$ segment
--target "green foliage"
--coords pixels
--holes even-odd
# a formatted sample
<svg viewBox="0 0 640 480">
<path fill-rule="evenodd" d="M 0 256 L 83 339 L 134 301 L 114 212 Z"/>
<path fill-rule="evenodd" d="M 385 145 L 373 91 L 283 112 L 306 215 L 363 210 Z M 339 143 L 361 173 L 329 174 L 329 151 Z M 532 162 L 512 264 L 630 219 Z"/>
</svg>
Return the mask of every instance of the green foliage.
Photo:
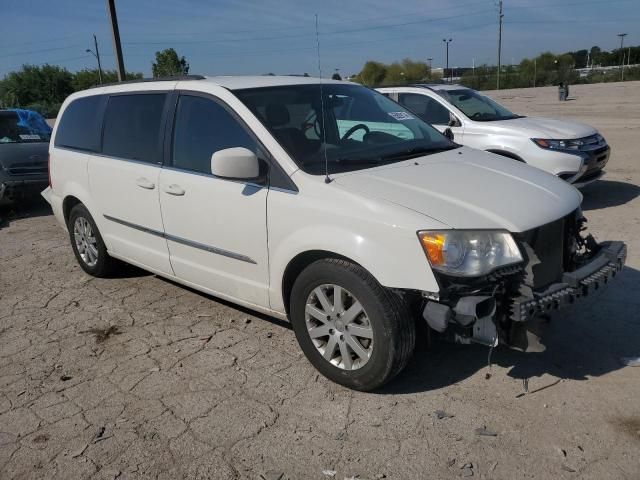
<svg viewBox="0 0 640 480">
<path fill-rule="evenodd" d="M 189 65 L 184 56 L 178 57 L 177 52 L 172 48 L 161 51 L 155 53 L 156 60 L 152 65 L 152 73 L 154 78 L 159 77 L 187 75 L 189 71 Z"/>
<path fill-rule="evenodd" d="M 362 70 L 357 77 L 359 82 L 365 85 L 369 86 L 373 86 L 381 84 L 386 74 L 387 67 L 383 64 L 379 62 L 371 61 L 367 61 L 364 66 Z"/>
<path fill-rule="evenodd" d="M 380 62 L 372 61 L 366 62 L 361 72 L 351 79 L 368 86 L 416 83 L 431 80 L 429 65 L 423 62 L 418 62 L 407 58 L 399 62 L 394 62 L 390 64 L 384 64 Z"/>
<path fill-rule="evenodd" d="M 40 66 L 24 65 L 21 70 L 7 74 L 0 84 L 0 104 L 5 106 L 24 107 L 31 104 L 52 105 L 61 103 L 69 94 L 73 93 L 72 80 L 72 74 L 65 69 L 57 66 L 47 65 Z"/>
<path fill-rule="evenodd" d="M 83 90 L 100 85 L 99 77 L 99 73 L 97 69 L 83 69 L 73 74 L 72 84 L 75 91 Z M 114 83 L 118 81 L 117 71 L 113 70 L 102 70 L 102 84 Z M 134 80 L 143 78 L 142 73 L 132 73 L 126 72 L 126 80 Z"/>
<path fill-rule="evenodd" d="M 20 70 L 7 74 L 0 82 L 0 108 L 19 107 L 37 111 L 48 118 L 55 117 L 62 103 L 67 96 L 74 92 L 95 86 L 99 84 L 98 70 L 87 69 L 72 73 L 62 67 L 49 65 L 38 66 L 30 65 L 24 65 Z M 103 71 L 103 83 L 117 82 L 117 75 L 115 71 Z M 142 78 L 142 73 L 127 73 L 127 80 Z"/>
</svg>

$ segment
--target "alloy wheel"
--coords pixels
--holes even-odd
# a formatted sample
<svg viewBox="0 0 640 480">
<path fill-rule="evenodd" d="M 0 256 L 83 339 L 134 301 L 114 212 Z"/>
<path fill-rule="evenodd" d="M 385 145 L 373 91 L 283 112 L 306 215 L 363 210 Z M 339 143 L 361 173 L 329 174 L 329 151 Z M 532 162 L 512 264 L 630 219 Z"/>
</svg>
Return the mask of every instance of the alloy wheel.
<svg viewBox="0 0 640 480">
<path fill-rule="evenodd" d="M 373 351 L 373 332 L 370 321 L 363 307 L 356 297 L 349 291 L 337 285 L 331 284 L 324 284 L 317 287 L 309 294 L 305 307 L 305 319 L 308 333 L 314 345 L 323 358 L 339 368 L 345 370 L 357 370 L 363 367 L 369 360 Z"/>
<path fill-rule="evenodd" d="M 90 223 L 85 217 L 78 217 L 74 223 L 74 235 L 75 243 L 78 253 L 86 265 L 93 268 L 98 262 L 98 257 L 97 240 Z"/>
</svg>

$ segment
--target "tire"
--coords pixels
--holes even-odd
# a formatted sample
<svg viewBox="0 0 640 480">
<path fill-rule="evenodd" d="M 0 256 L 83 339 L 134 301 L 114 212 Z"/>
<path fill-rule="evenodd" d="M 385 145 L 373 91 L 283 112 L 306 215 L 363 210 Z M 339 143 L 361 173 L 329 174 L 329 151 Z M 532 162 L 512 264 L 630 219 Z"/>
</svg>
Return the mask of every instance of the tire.
<svg viewBox="0 0 640 480">
<path fill-rule="evenodd" d="M 96 277 L 107 277 L 115 271 L 118 261 L 109 256 L 108 252 L 100 233 L 92 217 L 86 207 L 82 204 L 78 204 L 72 208 L 68 218 L 67 226 L 73 251 L 79 264 L 84 271 L 89 274 Z M 80 240 L 76 241 L 77 225 L 80 235 Z M 83 230 L 83 226 L 87 226 L 87 230 Z M 88 248 L 90 244 L 93 248 Z"/>
<path fill-rule="evenodd" d="M 290 304 L 290 318 L 298 343 L 309 361 L 322 375 L 335 382 L 355 390 L 370 391 L 380 387 L 397 375 L 406 365 L 414 351 L 416 334 L 414 321 L 402 299 L 379 284 L 371 274 L 361 267 L 348 261 L 339 259 L 323 259 L 313 263 L 301 272 L 292 288 Z M 338 306 L 335 300 L 336 292 L 340 292 Z M 322 294 L 326 305 L 334 309 L 323 308 Z M 334 312 L 324 317 L 323 312 Z"/>
</svg>

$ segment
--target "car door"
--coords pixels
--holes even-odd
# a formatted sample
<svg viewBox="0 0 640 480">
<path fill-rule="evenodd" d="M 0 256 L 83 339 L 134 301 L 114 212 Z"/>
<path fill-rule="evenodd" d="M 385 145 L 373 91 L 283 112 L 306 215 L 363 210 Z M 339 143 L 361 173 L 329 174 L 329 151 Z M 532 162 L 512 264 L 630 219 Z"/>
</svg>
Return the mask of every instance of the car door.
<svg viewBox="0 0 640 480">
<path fill-rule="evenodd" d="M 256 139 L 235 113 L 217 98 L 204 94 L 182 92 L 179 96 L 175 108 L 173 129 L 166 146 L 171 161 L 160 173 L 160 202 L 173 270 L 178 279 L 218 295 L 253 305 L 268 307 L 268 264 L 266 214 L 267 186 L 219 178 L 211 174 L 211 155 L 217 151 L 234 147 L 245 147 L 260 155 L 260 148 Z"/>
<path fill-rule="evenodd" d="M 398 102 L 426 122 L 430 124 L 441 132 L 444 132 L 449 127 L 454 134 L 456 143 L 462 143 L 463 139 L 464 131 L 462 124 L 455 114 L 437 100 L 428 95 L 424 94 L 404 92 L 398 93 Z"/>
<path fill-rule="evenodd" d="M 167 92 L 132 93 L 111 95 L 108 100 L 103 123 L 101 155 L 93 155 L 89 161 L 88 170 L 91 195 L 100 213 L 101 232 L 110 251 L 116 255 L 137 264 L 162 273 L 172 274 L 160 211 L 158 183 L 163 156 L 162 143 L 167 104 Z"/>
</svg>

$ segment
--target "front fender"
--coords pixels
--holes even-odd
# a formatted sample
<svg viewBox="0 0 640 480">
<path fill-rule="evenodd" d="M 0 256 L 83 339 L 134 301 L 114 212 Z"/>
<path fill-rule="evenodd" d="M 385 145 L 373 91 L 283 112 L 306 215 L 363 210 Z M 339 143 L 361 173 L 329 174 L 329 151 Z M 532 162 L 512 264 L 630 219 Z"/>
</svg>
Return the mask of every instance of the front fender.
<svg viewBox="0 0 640 480">
<path fill-rule="evenodd" d="M 271 309 L 285 313 L 282 290 L 284 274 L 291 261 L 302 253 L 322 251 L 349 259 L 360 265 L 373 275 L 381 285 L 392 288 L 439 292 L 439 287 L 417 236 L 417 231 L 451 228 L 435 219 L 394 203 L 370 197 L 345 188 L 335 181 L 326 184 L 323 180 L 300 171 L 293 177 L 299 189 L 296 193 L 270 190 L 267 203 L 267 219 L 269 254 L 269 293 Z"/>
</svg>

